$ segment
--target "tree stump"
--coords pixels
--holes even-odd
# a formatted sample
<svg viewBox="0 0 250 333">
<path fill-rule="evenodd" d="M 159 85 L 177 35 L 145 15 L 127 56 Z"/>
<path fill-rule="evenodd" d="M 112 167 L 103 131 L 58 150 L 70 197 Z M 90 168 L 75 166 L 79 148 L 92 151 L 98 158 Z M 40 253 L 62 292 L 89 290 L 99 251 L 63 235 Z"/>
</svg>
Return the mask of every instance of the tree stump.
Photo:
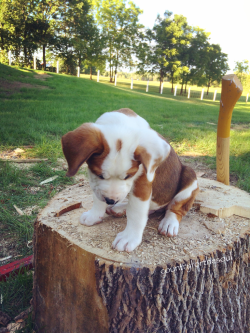
<svg viewBox="0 0 250 333">
<path fill-rule="evenodd" d="M 131 254 L 112 250 L 111 245 L 117 233 L 125 228 L 126 218 L 105 217 L 103 223 L 90 227 L 80 225 L 79 220 L 80 214 L 92 206 L 92 197 L 88 182 L 72 186 L 55 196 L 39 215 L 35 224 L 34 243 L 34 319 L 39 332 L 62 333 L 141 333 L 164 332 L 168 333 L 221 332 L 250 332 L 250 229 L 249 218 L 233 215 L 222 218 L 215 216 L 216 209 L 209 213 L 209 206 L 214 197 L 220 204 L 219 210 L 226 206 L 228 195 L 222 184 L 215 181 L 199 178 L 200 192 L 193 207 L 181 223 L 178 237 L 168 238 L 158 234 L 157 229 L 161 217 L 159 213 L 150 216 L 144 232 L 142 244 Z M 250 200 L 249 194 L 233 187 L 225 187 L 236 199 L 240 194 L 246 199 L 244 211 L 248 215 Z M 201 211 L 202 207 L 206 207 L 205 213 Z"/>
</svg>

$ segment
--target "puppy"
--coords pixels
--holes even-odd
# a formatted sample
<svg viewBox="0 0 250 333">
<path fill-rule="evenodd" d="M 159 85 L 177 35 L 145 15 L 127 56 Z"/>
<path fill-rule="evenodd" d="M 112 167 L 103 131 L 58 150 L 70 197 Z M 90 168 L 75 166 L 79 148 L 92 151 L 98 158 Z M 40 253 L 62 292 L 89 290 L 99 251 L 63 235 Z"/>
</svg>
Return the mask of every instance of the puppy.
<svg viewBox="0 0 250 333">
<path fill-rule="evenodd" d="M 62 148 L 68 164 L 67 176 L 74 176 L 82 164 L 87 161 L 90 184 L 93 191 L 93 206 L 91 210 L 82 214 L 80 218 L 80 223 L 89 226 L 102 222 L 105 213 L 121 216 L 126 213 L 127 219 L 127 225 L 123 232 L 118 233 L 112 245 L 116 250 L 131 252 L 141 243 L 143 232 L 147 222 L 148 214 L 160 209 L 165 209 L 165 215 L 158 226 L 159 233 L 170 237 L 178 235 L 179 222 L 192 206 L 198 190 L 197 178 L 195 172 L 189 167 L 182 165 L 176 153 L 166 140 L 149 126 L 148 122 L 128 108 L 124 108 L 119 110 L 105 113 L 94 123 L 85 123 L 73 131 L 69 132 L 62 137 Z"/>
</svg>

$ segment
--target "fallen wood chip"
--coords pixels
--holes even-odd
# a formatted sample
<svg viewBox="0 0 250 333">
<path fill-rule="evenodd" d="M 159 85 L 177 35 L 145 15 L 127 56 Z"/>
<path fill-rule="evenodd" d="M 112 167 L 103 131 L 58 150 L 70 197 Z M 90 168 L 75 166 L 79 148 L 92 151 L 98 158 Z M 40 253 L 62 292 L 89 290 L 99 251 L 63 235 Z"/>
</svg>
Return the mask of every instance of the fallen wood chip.
<svg viewBox="0 0 250 333">
<path fill-rule="evenodd" d="M 1 262 L 9 259 L 13 257 L 11 256 L 6 256 L 8 257 L 1 258 L 0 261 Z M 1 320 L 0 322 L 1 324 Z M 0 316 L 0 318 L 1 318 L 1 317 Z"/>
<path fill-rule="evenodd" d="M 20 209 L 15 205 L 13 205 L 19 215 L 24 215 L 23 211 Z"/>
<path fill-rule="evenodd" d="M 41 185 L 51 182 L 60 176 L 57 175 L 52 177 L 51 177 L 41 182 L 40 185 Z"/>
<path fill-rule="evenodd" d="M 82 202 L 74 202 L 76 203 L 72 203 L 69 205 L 61 207 L 60 210 L 57 211 L 54 216 L 57 217 L 58 217 L 65 213 L 82 207 Z"/>
<path fill-rule="evenodd" d="M 22 322 L 26 319 L 28 318 L 28 314 L 32 312 L 33 308 L 32 304 L 29 308 L 22 312 L 17 316 L 14 319 L 16 323 L 18 323 Z"/>
<path fill-rule="evenodd" d="M 0 312 L 0 324 L 4 326 L 8 326 L 7 325 L 11 320 L 10 316 L 7 314 L 1 311 Z"/>
</svg>

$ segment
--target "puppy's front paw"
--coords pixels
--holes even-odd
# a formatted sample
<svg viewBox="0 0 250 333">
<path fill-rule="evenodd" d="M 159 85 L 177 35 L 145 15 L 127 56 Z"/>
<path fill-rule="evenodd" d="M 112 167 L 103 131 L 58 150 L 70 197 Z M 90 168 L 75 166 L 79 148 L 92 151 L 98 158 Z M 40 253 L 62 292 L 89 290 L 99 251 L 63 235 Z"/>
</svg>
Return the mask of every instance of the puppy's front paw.
<svg viewBox="0 0 250 333">
<path fill-rule="evenodd" d="M 119 251 L 125 251 L 130 252 L 134 250 L 141 242 L 142 238 L 141 236 L 134 234 L 136 233 L 128 232 L 125 228 L 125 230 L 117 234 L 117 235 L 112 245 L 113 248 Z"/>
<path fill-rule="evenodd" d="M 167 210 L 166 216 L 162 219 L 158 228 L 159 233 L 166 236 L 171 237 L 175 236 L 178 234 L 179 226 L 179 222 L 176 217 L 175 213 L 168 211 Z"/>
<path fill-rule="evenodd" d="M 99 214 L 93 213 L 90 209 L 90 211 L 85 212 L 81 215 L 80 219 L 80 223 L 87 226 L 91 226 L 95 224 L 101 223 L 102 221 L 102 216 L 97 215 Z"/>
</svg>

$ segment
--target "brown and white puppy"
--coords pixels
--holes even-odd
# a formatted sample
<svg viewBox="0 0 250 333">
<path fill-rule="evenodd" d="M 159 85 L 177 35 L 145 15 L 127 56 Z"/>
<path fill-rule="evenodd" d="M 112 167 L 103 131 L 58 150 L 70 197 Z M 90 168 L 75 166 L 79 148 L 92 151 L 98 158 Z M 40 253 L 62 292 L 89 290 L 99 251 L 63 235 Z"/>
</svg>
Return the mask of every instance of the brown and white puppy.
<svg viewBox="0 0 250 333">
<path fill-rule="evenodd" d="M 80 218 L 80 223 L 89 226 L 101 222 L 106 212 L 116 216 L 127 215 L 127 225 L 124 231 L 117 234 L 112 246 L 119 251 L 133 251 L 141 242 L 144 229 L 148 219 L 148 214 L 160 209 L 165 209 L 165 216 L 161 221 L 158 229 L 161 234 L 171 237 L 177 235 L 180 221 L 191 207 L 198 191 L 198 186 L 195 172 L 189 167 L 182 165 L 177 155 L 173 149 L 162 136 L 150 128 L 149 124 L 132 110 L 124 108 L 117 111 L 104 113 L 95 123 L 85 123 L 73 131 L 69 132 L 62 137 L 62 148 L 68 164 L 67 176 L 74 176 L 81 165 L 86 161 L 88 165 L 90 184 L 93 191 L 93 206 L 91 210 L 82 214 Z"/>
</svg>

